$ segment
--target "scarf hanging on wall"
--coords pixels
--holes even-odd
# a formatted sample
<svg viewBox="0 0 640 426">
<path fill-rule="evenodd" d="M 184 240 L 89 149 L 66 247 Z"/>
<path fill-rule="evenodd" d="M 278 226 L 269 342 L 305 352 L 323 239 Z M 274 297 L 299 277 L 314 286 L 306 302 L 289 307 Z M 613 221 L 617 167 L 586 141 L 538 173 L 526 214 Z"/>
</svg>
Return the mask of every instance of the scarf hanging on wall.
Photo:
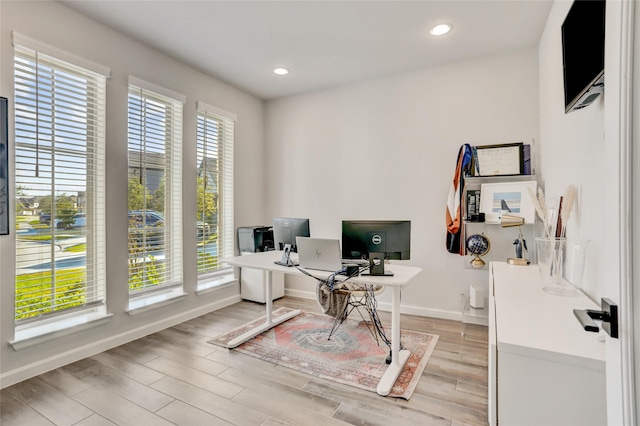
<svg viewBox="0 0 640 426">
<path fill-rule="evenodd" d="M 464 245 L 462 235 L 463 228 L 462 223 L 463 207 L 462 198 L 464 190 L 464 176 L 468 174 L 471 166 L 472 150 L 470 144 L 463 144 L 460 148 L 455 172 L 448 196 L 446 212 L 446 225 L 447 229 L 446 242 L 446 247 L 449 252 L 464 255 Z"/>
</svg>

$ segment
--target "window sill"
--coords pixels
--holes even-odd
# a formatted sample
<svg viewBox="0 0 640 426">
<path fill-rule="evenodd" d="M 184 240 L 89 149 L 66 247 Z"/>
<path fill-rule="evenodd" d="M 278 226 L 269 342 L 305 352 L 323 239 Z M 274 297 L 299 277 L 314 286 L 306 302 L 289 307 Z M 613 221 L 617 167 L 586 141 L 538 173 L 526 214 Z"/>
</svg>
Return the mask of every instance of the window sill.
<svg viewBox="0 0 640 426">
<path fill-rule="evenodd" d="M 198 286 L 196 292 L 197 295 L 202 295 L 210 292 L 216 290 L 234 285 L 235 285 L 239 282 L 233 273 L 225 273 L 227 274 L 207 277 L 203 279 L 198 282 Z"/>
<path fill-rule="evenodd" d="M 175 303 L 185 298 L 188 294 L 183 292 L 182 287 L 175 288 L 177 289 L 164 292 L 160 292 L 138 297 L 131 298 L 129 302 L 129 307 L 125 311 L 131 316 L 137 315 Z"/>
<path fill-rule="evenodd" d="M 78 313 L 53 320 L 43 320 L 42 323 L 36 323 L 16 328 L 15 340 L 8 342 L 16 352 L 25 349 L 91 328 L 101 325 L 109 321 L 113 315 L 106 313 L 106 308 L 102 307 L 91 312 Z"/>
</svg>

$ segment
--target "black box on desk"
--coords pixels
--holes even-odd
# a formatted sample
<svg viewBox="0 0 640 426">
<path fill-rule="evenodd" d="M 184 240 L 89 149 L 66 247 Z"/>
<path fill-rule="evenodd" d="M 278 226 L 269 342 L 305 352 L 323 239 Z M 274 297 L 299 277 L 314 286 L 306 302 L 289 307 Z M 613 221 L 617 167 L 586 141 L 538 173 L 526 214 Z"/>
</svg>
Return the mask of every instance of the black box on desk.
<svg viewBox="0 0 640 426">
<path fill-rule="evenodd" d="M 237 231 L 238 235 L 238 248 L 240 252 L 260 252 L 274 250 L 273 229 L 269 226 L 250 226 L 248 227 L 239 227 Z"/>
</svg>

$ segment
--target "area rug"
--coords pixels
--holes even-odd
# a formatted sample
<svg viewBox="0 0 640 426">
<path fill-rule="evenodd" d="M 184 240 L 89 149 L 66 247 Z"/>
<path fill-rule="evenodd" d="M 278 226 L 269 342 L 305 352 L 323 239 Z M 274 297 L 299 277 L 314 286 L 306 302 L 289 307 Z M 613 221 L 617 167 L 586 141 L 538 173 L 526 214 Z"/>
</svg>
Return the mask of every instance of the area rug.
<svg viewBox="0 0 640 426">
<path fill-rule="evenodd" d="M 386 345 L 379 346 L 364 322 L 347 319 L 328 341 L 328 336 L 333 324 L 333 316 L 304 312 L 233 349 L 251 356 L 315 376 L 374 392 L 380 379 L 387 368 L 385 361 L 389 351 Z M 409 399 L 414 391 L 438 340 L 438 335 L 401 330 L 401 347 L 410 351 L 410 355 L 389 396 Z M 265 322 L 265 316 L 210 340 L 209 343 L 228 348 L 229 341 L 256 326 Z M 271 314 L 275 318 L 292 310 L 288 308 L 279 308 Z M 390 330 L 386 330 L 389 338 Z"/>
</svg>

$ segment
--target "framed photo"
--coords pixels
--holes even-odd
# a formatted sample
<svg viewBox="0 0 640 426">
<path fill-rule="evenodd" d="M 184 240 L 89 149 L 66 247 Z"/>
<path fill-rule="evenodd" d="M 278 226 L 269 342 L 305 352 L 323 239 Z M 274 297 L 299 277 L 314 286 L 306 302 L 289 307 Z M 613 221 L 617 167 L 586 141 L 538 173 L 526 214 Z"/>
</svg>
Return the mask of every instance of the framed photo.
<svg viewBox="0 0 640 426">
<path fill-rule="evenodd" d="M 480 176 L 490 176 L 519 175 L 524 174 L 524 143 L 514 143 L 512 144 L 488 145 L 475 147 L 477 164 L 477 170 Z"/>
<path fill-rule="evenodd" d="M 8 105 L 7 98 L 0 97 L 0 235 L 9 235 L 9 193 L 8 146 Z"/>
<path fill-rule="evenodd" d="M 528 189 L 529 187 L 535 195 L 537 188 L 537 181 L 529 181 L 525 182 L 491 183 L 481 184 L 480 208 L 480 212 L 485 214 L 486 222 L 500 223 L 502 213 L 522 217 L 525 219 L 525 224 L 531 224 L 535 223 L 535 206 Z"/>
</svg>

